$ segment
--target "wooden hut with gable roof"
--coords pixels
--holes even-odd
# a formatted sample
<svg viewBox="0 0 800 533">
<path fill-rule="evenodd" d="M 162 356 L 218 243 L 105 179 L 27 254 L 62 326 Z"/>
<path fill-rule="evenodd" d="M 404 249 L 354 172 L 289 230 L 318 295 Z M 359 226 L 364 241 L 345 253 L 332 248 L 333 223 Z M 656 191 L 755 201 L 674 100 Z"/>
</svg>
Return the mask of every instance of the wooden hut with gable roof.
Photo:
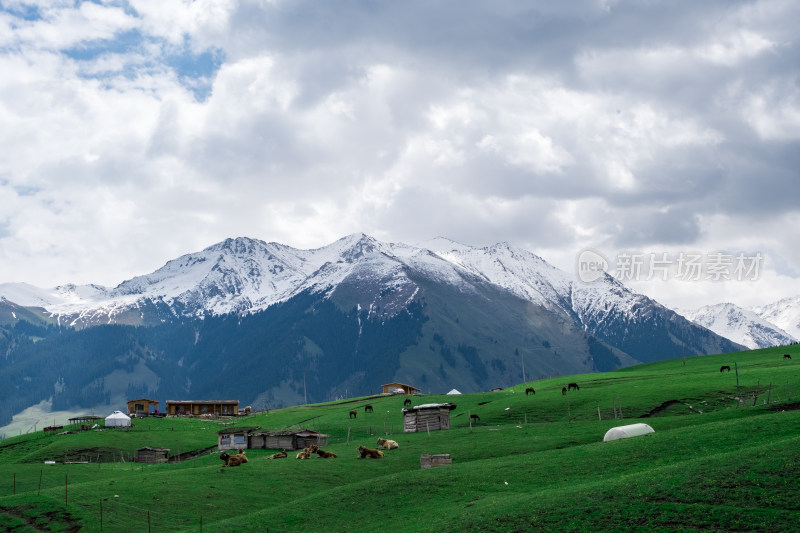
<svg viewBox="0 0 800 533">
<path fill-rule="evenodd" d="M 402 409 L 404 416 L 404 432 L 417 432 L 441 430 L 450 428 L 450 411 L 456 408 L 456 405 L 451 403 L 443 403 L 439 404 L 425 404 Z"/>
</svg>

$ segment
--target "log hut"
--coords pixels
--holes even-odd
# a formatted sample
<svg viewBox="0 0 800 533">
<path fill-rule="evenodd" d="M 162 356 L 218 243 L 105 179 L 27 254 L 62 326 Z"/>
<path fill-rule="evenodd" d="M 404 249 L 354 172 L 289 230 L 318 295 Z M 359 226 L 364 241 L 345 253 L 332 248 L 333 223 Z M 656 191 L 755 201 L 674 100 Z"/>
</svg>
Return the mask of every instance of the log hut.
<svg viewBox="0 0 800 533">
<path fill-rule="evenodd" d="M 444 403 L 440 404 L 425 404 L 402 409 L 404 416 L 404 432 L 419 432 L 441 430 L 450 428 L 450 411 L 456 408 L 456 405 L 451 403 Z"/>
<path fill-rule="evenodd" d="M 168 462 L 170 449 L 162 448 L 144 447 L 137 450 L 135 462 L 146 463 L 164 463 Z"/>
</svg>

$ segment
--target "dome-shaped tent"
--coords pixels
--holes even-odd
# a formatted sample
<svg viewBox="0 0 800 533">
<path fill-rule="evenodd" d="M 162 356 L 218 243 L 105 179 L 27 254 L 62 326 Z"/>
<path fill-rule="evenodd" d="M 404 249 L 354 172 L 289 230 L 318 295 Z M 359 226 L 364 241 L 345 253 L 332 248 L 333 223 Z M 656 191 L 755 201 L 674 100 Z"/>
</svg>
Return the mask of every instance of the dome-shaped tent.
<svg viewBox="0 0 800 533">
<path fill-rule="evenodd" d="M 112 413 L 112 414 L 105 418 L 105 427 L 131 427 L 131 418 L 118 410 Z"/>
<path fill-rule="evenodd" d="M 604 442 L 609 441 L 652 433 L 654 433 L 653 428 L 647 424 L 642 423 L 632 424 L 633 425 L 619 426 L 611 429 L 607 431 L 603 439 Z"/>
</svg>

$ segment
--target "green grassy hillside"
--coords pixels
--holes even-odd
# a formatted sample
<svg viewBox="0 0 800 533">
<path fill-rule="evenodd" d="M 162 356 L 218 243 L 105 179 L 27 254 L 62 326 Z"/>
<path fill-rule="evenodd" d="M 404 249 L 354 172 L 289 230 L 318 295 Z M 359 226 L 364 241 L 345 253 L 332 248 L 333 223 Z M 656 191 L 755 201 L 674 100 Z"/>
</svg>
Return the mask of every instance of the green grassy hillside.
<svg viewBox="0 0 800 533">
<path fill-rule="evenodd" d="M 282 409 L 235 419 L 235 425 L 274 429 L 304 427 L 330 434 L 327 450 L 337 453 L 338 459 L 265 459 L 276 450 L 248 450 L 249 463 L 237 468 L 222 468 L 217 452 L 175 464 L 140 464 L 129 462 L 136 449 L 146 446 L 171 448 L 171 455 L 212 446 L 224 422 L 194 419 L 150 419 L 134 421 L 134 428 L 57 435 L 31 434 L 0 442 L 0 531 L 373 531 L 384 528 L 394 531 L 605 531 L 793 531 L 800 520 L 800 347 L 790 347 L 670 360 L 604 373 L 535 381 L 492 393 L 414 397 L 414 403 L 456 402 L 449 431 L 402 433 L 402 397 L 375 397 Z M 644 421 L 655 428 L 651 435 L 602 443 L 602 437 L 611 427 Z M 374 446 L 378 437 L 387 435 L 401 445 L 380 460 L 357 459 L 357 445 Z M 450 453 L 453 465 L 421 470 L 420 454 Z M 580 391 L 561 392 L 568 382 L 578 382 Z M 481 420 L 470 427 L 468 414 L 477 414 Z M 64 464 L 64 460 L 89 460 L 87 464 Z M 362 411 L 367 402 L 375 408 L 373 414 Z M 348 417 L 351 408 L 359 411 L 356 420 Z M 526 387 L 535 387 L 536 394 L 525 396 Z"/>
</svg>

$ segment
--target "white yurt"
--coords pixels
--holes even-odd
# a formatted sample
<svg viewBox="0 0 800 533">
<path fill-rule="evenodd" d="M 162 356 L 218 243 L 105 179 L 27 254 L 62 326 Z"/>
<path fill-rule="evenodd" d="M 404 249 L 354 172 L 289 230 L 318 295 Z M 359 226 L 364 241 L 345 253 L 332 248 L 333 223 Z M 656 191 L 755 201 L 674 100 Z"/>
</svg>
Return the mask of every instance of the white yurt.
<svg viewBox="0 0 800 533">
<path fill-rule="evenodd" d="M 654 433 L 653 428 L 647 424 L 641 423 L 615 427 L 607 431 L 603 439 L 604 442 L 608 441 Z"/>
<path fill-rule="evenodd" d="M 131 418 L 118 410 L 105 418 L 105 427 L 131 427 Z"/>
<path fill-rule="evenodd" d="M 446 394 L 450 395 L 457 395 L 462 394 L 458 390 L 454 388 Z"/>
</svg>

